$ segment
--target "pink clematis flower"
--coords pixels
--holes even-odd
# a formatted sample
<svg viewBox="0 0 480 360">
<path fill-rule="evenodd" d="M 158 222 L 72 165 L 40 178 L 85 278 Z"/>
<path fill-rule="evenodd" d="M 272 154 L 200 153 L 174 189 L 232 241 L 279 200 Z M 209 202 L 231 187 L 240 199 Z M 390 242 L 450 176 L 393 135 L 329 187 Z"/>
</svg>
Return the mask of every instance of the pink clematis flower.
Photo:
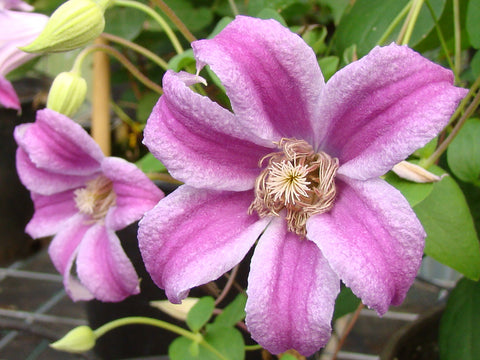
<svg viewBox="0 0 480 360">
<path fill-rule="evenodd" d="M 163 197 L 163 193 L 134 165 L 120 158 L 105 157 L 99 147 L 83 128 L 65 116 L 48 109 L 37 111 L 36 122 L 17 126 L 14 135 L 19 147 L 17 151 L 17 170 L 22 183 L 30 190 L 35 209 L 34 215 L 25 230 L 34 238 L 55 235 L 49 247 L 49 254 L 58 271 L 63 274 L 65 288 L 73 300 L 87 300 L 94 297 L 103 301 L 119 301 L 130 295 L 139 292 L 138 278 L 130 261 L 124 252 L 115 232 L 138 220 Z M 75 261 L 77 278 L 72 275 L 72 268 Z"/>
<path fill-rule="evenodd" d="M 368 306 L 383 315 L 391 304 L 396 305 L 402 302 L 415 277 L 421 261 L 425 235 L 423 228 L 406 200 L 399 192 L 379 177 L 437 135 L 447 122 L 466 90 L 454 87 L 452 73 L 404 46 L 376 47 L 367 56 L 339 71 L 325 84 L 314 53 L 300 38 L 275 21 L 238 17 L 213 39 L 192 43 L 199 70 L 208 64 L 222 81 L 231 103 L 231 111 L 190 90 L 189 86 L 202 80 L 199 76 L 168 71 L 163 78 L 164 93 L 151 114 L 145 130 L 145 144 L 167 167 L 172 175 L 186 183 L 145 215 L 139 226 L 139 243 L 147 269 L 158 286 L 164 288 L 170 301 L 178 303 L 187 296 L 189 289 L 217 278 L 240 262 L 256 241 L 247 288 L 246 322 L 253 338 L 273 354 L 292 348 L 307 356 L 326 344 L 331 332 L 331 318 L 341 279 Z"/>
<path fill-rule="evenodd" d="M 28 11 L 32 9 L 29 5 L 21 1 L 15 0 L 0 0 L 0 104 L 7 108 L 12 108 L 20 111 L 20 103 L 17 95 L 11 83 L 4 77 L 11 71 L 38 55 L 30 54 L 20 50 L 19 47 L 26 45 L 38 36 L 48 21 L 48 17 L 42 14 L 13 11 L 8 9 L 16 9 Z"/>
</svg>

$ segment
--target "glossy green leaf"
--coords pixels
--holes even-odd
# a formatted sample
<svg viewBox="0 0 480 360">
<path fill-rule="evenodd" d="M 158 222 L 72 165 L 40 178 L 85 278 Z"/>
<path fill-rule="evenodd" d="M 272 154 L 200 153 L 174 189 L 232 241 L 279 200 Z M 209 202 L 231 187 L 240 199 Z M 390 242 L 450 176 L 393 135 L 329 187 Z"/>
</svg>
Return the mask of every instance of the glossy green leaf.
<svg viewBox="0 0 480 360">
<path fill-rule="evenodd" d="M 230 327 L 220 326 L 216 324 L 208 324 L 206 327 L 205 340 L 223 354 L 230 360 L 243 360 L 245 357 L 245 344 L 241 333 L 236 328 Z"/>
<path fill-rule="evenodd" d="M 427 234 L 425 249 L 425 253 L 440 262 L 458 271 L 469 278 L 477 280 L 480 276 L 480 253 L 479 242 L 470 211 L 462 191 L 451 176 L 446 176 L 439 182 L 435 183 L 432 191 L 428 197 L 413 208 L 419 218 Z M 435 166 L 428 169 L 437 175 L 441 175 L 445 171 Z"/>
<path fill-rule="evenodd" d="M 326 81 L 328 81 L 333 74 L 337 71 L 339 63 L 339 58 L 335 56 L 328 56 L 319 59 L 318 62 L 319 65 L 325 80 Z"/>
<path fill-rule="evenodd" d="M 407 200 L 412 207 L 418 204 L 426 198 L 432 191 L 434 186 L 433 183 L 417 183 L 403 179 L 398 176 L 392 172 L 386 173 L 385 179 L 388 183 L 398 189 Z"/>
<path fill-rule="evenodd" d="M 168 63 L 168 68 L 174 70 L 172 71 L 178 72 L 185 69 L 187 66 L 195 64 L 195 60 L 192 49 L 188 49 L 183 52 L 174 56 Z"/>
<path fill-rule="evenodd" d="M 335 308 L 333 318 L 335 320 L 347 314 L 354 312 L 357 308 L 360 303 L 360 299 L 356 297 L 353 293 L 350 288 L 342 285 L 342 288 L 336 299 Z"/>
<path fill-rule="evenodd" d="M 447 305 L 441 320 L 439 331 L 439 342 L 440 358 L 443 360 L 477 360 L 480 353 L 480 283 L 469 280 L 464 278 L 458 282 L 456 288 L 452 291 L 448 300 Z"/>
<path fill-rule="evenodd" d="M 288 25 L 287 24 L 283 18 L 278 12 L 273 9 L 267 8 L 265 8 L 258 12 L 255 17 L 262 19 L 272 19 L 276 20 L 286 27 Z"/>
<path fill-rule="evenodd" d="M 234 326 L 238 322 L 242 320 L 245 316 L 245 308 L 247 297 L 243 294 L 239 294 L 233 301 L 226 306 L 223 310 L 216 318 L 214 323 L 217 325 L 230 326 Z"/>
<path fill-rule="evenodd" d="M 136 9 L 115 6 L 108 9 L 105 14 L 105 32 L 113 34 L 128 40 L 133 40 L 139 35 L 143 28 L 143 25 L 148 16 L 145 13 Z"/>
<path fill-rule="evenodd" d="M 354 5 L 342 18 L 339 24 L 336 32 L 337 38 L 337 50 L 340 55 L 348 47 L 356 43 L 359 57 L 363 56 L 369 52 L 380 40 L 389 26 L 410 0 L 357 0 Z M 413 46 L 418 43 L 433 29 L 434 25 L 431 15 L 426 5 L 423 5 L 418 17 L 409 45 Z M 440 17 L 444 8 L 446 0 L 429 0 L 437 17 Z M 403 23 L 402 21 L 384 43 L 389 44 L 396 39 Z"/>
<path fill-rule="evenodd" d="M 478 49 L 480 48 L 480 0 L 469 0 L 468 3 L 466 18 L 466 28 L 469 39 L 472 46 Z"/>
<path fill-rule="evenodd" d="M 138 102 L 138 104 L 136 112 L 136 117 L 137 121 L 144 123 L 146 123 L 147 120 L 151 113 L 153 108 L 157 102 L 159 98 L 160 94 L 153 92 L 147 92 L 147 93 L 143 95 L 141 99 Z"/>
<path fill-rule="evenodd" d="M 449 167 L 456 176 L 463 181 L 476 184 L 480 184 L 480 119 L 476 118 L 473 118 L 466 121 L 462 128 L 448 148 L 447 153 L 447 159 Z"/>
<path fill-rule="evenodd" d="M 192 307 L 187 316 L 186 322 L 188 327 L 194 332 L 199 331 L 208 321 L 212 315 L 215 305 L 214 298 L 207 296 L 199 299 L 199 301 Z"/>
<path fill-rule="evenodd" d="M 145 173 L 162 172 L 166 172 L 167 170 L 165 166 L 157 159 L 151 153 L 147 153 L 146 155 L 136 162 L 137 167 L 138 167 Z"/>
</svg>

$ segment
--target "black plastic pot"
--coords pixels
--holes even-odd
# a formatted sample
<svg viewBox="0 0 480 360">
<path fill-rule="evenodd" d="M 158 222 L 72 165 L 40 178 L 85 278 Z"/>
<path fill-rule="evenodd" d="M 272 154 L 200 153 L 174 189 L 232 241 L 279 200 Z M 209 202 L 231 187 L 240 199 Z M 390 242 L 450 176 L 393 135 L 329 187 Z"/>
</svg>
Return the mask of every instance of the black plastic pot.
<svg viewBox="0 0 480 360">
<path fill-rule="evenodd" d="M 439 360 L 438 341 L 438 331 L 441 317 L 443 313 L 444 307 L 438 307 L 397 331 L 386 345 L 380 356 L 380 360 Z"/>
</svg>

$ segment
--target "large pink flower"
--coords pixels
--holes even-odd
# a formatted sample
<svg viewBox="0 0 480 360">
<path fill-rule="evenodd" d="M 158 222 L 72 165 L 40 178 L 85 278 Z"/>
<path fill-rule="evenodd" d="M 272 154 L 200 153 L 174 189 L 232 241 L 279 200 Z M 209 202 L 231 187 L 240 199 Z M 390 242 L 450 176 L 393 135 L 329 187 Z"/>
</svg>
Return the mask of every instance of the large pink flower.
<svg viewBox="0 0 480 360">
<path fill-rule="evenodd" d="M 139 292 L 138 280 L 135 270 L 124 252 L 115 232 L 138 220 L 163 197 L 163 193 L 134 165 L 120 158 L 105 157 L 99 147 L 83 128 L 65 116 L 48 109 L 37 111 L 36 122 L 17 126 L 14 134 L 19 147 L 17 151 L 17 171 L 22 182 L 31 192 L 35 210 L 34 216 L 28 224 L 26 230 L 33 238 L 55 235 L 49 247 L 49 254 L 58 271 L 64 276 L 64 286 L 73 300 L 86 300 L 94 297 L 103 301 L 119 301 L 130 295 Z M 75 261 L 77 278 L 72 275 L 72 267 Z"/>
<path fill-rule="evenodd" d="M 341 279 L 368 306 L 383 315 L 391 304 L 401 304 L 421 262 L 425 234 L 412 209 L 400 193 L 379 177 L 434 137 L 447 123 L 459 100 L 466 94 L 466 90 L 454 87 L 452 73 L 428 60 L 405 46 L 392 45 L 373 49 L 367 56 L 339 71 L 325 84 L 314 53 L 298 36 L 274 21 L 238 17 L 213 39 L 192 43 L 199 70 L 208 64 L 225 86 L 232 110 L 226 109 L 209 99 L 190 90 L 189 86 L 201 80 L 198 76 L 168 71 L 163 79 L 164 93 L 150 116 L 145 131 L 145 144 L 166 165 L 172 175 L 186 183 L 147 213 L 140 223 L 139 242 L 147 269 L 172 302 L 181 302 L 191 288 L 215 279 L 237 264 L 258 240 L 252 259 L 247 292 L 246 321 L 253 338 L 271 352 L 278 353 L 293 348 L 308 356 L 325 344 L 330 335 L 332 314 Z"/>
<path fill-rule="evenodd" d="M 48 21 L 48 17 L 42 14 L 22 12 L 7 10 L 11 8 L 22 10 L 31 10 L 30 6 L 22 1 L 14 0 L 0 0 L 0 104 L 5 107 L 20 110 L 20 103 L 17 95 L 11 83 L 5 77 L 8 73 L 38 55 L 31 54 L 21 51 L 18 47 L 26 45 L 35 39 L 41 32 Z"/>
</svg>

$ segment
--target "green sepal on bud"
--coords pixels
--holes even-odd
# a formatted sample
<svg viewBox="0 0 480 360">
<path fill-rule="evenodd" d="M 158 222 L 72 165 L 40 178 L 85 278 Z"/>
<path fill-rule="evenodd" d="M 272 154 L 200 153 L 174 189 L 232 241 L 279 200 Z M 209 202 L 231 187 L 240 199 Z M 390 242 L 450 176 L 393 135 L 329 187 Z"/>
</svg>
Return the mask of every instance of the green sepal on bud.
<svg viewBox="0 0 480 360">
<path fill-rule="evenodd" d="M 31 43 L 21 49 L 26 52 L 36 53 L 69 51 L 85 45 L 96 38 L 103 32 L 105 26 L 104 11 L 111 0 L 69 0 L 60 6 L 51 16 L 44 29 L 38 37 Z"/>
<path fill-rule="evenodd" d="M 63 72 L 58 75 L 53 82 L 48 95 L 47 104 L 47 108 L 70 117 L 74 114 L 82 104 L 85 99 L 87 90 L 87 84 L 84 78 L 83 78 L 77 73 L 72 71 L 70 72 Z"/>
<path fill-rule="evenodd" d="M 62 338 L 54 343 L 50 344 L 50 347 L 54 348 L 54 349 L 71 353 L 81 353 L 90 350 L 94 347 L 96 339 L 95 333 L 90 327 L 83 325 L 75 328 L 70 331 Z"/>
</svg>

